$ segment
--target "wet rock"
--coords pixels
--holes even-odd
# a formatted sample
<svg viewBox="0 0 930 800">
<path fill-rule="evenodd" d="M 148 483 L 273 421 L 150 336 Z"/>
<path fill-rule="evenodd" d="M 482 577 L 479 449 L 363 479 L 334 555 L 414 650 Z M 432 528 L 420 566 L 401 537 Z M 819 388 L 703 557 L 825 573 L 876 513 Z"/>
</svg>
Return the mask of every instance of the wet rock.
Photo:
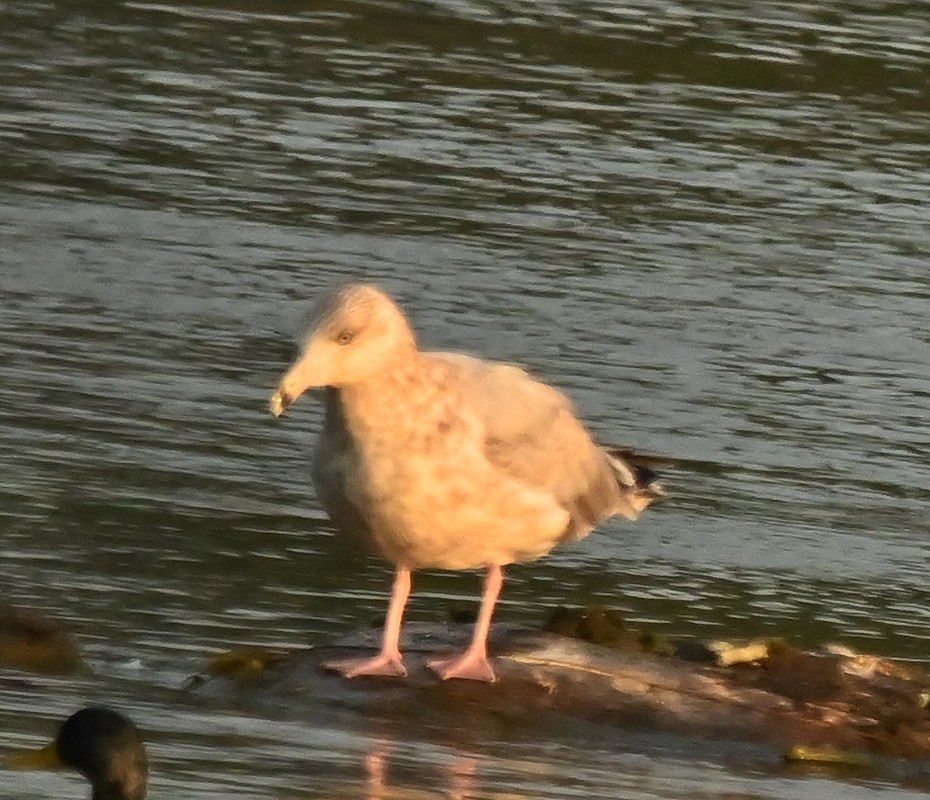
<svg viewBox="0 0 930 800">
<path fill-rule="evenodd" d="M 365 631 L 334 645 L 265 658 L 264 667 L 235 675 L 205 673 L 195 690 L 221 697 L 232 688 L 238 701 L 286 708 L 292 713 L 315 713 L 321 707 L 355 708 L 399 726 L 446 719 L 450 726 L 539 726 L 555 716 L 606 725 L 675 733 L 691 737 L 766 742 L 786 753 L 835 752 L 853 759 L 859 755 L 930 760 L 930 716 L 925 699 L 930 691 L 930 675 L 874 657 L 866 669 L 861 654 L 835 652 L 807 653 L 772 639 L 724 648 L 701 645 L 710 657 L 686 660 L 674 654 L 684 651 L 693 657 L 699 648 L 668 641 L 658 654 L 647 649 L 649 638 L 631 630 L 612 612 L 585 609 L 580 613 L 555 612 L 546 627 L 572 635 L 497 626 L 490 643 L 498 679 L 494 684 L 439 680 L 424 664 L 428 658 L 464 646 L 471 634 L 471 626 L 406 624 L 403 644 L 409 675 L 403 679 L 367 678 L 347 680 L 324 673 L 320 665 L 329 660 L 368 653 L 378 648 L 379 631 Z"/>
<path fill-rule="evenodd" d="M 55 621 L 35 611 L 17 608 L 8 604 L 0 604 L 0 667 L 50 674 L 67 674 L 77 671 L 82 665 L 79 649 L 74 639 Z"/>
<path fill-rule="evenodd" d="M 278 649 L 255 647 L 245 647 L 222 653 L 210 659 L 202 672 L 189 678 L 184 687 L 186 689 L 195 689 L 209 680 L 217 678 L 226 678 L 239 685 L 245 685 L 253 678 L 261 675 L 271 667 L 287 657 L 287 653 Z"/>
<path fill-rule="evenodd" d="M 785 762 L 801 762 L 860 769 L 874 769 L 876 765 L 875 759 L 860 753 L 851 753 L 829 748 L 814 748 L 797 745 L 788 749 L 785 755 Z"/>
<path fill-rule="evenodd" d="M 806 653 L 784 645 L 769 648 L 765 657 L 758 660 L 757 669 L 743 670 L 735 678 L 746 684 L 800 703 L 825 703 L 840 699 L 847 688 L 838 660 L 823 654 Z"/>
<path fill-rule="evenodd" d="M 592 605 L 581 608 L 556 607 L 550 614 L 544 625 L 544 630 L 559 635 L 607 647 L 637 651 L 646 650 L 642 637 L 628 628 L 625 621 L 619 613 L 600 605 Z"/>
</svg>

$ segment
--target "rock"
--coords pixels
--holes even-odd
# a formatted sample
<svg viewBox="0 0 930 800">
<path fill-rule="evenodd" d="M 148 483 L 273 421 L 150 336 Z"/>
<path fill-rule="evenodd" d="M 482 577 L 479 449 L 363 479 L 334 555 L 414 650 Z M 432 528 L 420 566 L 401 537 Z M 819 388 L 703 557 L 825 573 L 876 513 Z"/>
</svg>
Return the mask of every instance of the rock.
<svg viewBox="0 0 930 800">
<path fill-rule="evenodd" d="M 8 604 L 0 604 L 0 667 L 50 674 L 65 674 L 74 672 L 82 665 L 80 653 L 74 638 L 55 621 L 37 612 L 17 608 Z"/>
<path fill-rule="evenodd" d="M 470 636 L 470 626 L 435 626 L 412 623 L 406 626 L 404 647 L 409 675 L 404 679 L 364 678 L 349 680 L 324 673 L 320 666 L 328 660 L 361 654 L 378 647 L 378 631 L 356 635 L 336 645 L 313 648 L 267 659 L 267 666 L 234 676 L 208 673 L 200 677 L 194 690 L 221 697 L 233 692 L 238 701 L 285 706 L 296 714 L 303 703 L 309 713 L 321 706 L 355 707 L 396 722 L 463 716 L 506 719 L 510 725 L 542 725 L 547 714 L 610 725 L 676 733 L 686 736 L 769 743 L 784 752 L 830 751 L 912 759 L 930 759 L 930 716 L 925 699 L 930 688 L 930 676 L 916 669 L 900 670 L 886 664 L 864 673 L 857 666 L 860 654 L 808 653 L 769 641 L 765 657 L 755 650 L 752 662 L 726 667 L 641 650 L 636 637 L 620 637 L 634 647 L 608 647 L 547 632 L 500 626 L 492 637 L 491 648 L 498 680 L 492 685 L 454 680 L 443 682 L 424 666 L 426 658 L 461 646 Z"/>
</svg>

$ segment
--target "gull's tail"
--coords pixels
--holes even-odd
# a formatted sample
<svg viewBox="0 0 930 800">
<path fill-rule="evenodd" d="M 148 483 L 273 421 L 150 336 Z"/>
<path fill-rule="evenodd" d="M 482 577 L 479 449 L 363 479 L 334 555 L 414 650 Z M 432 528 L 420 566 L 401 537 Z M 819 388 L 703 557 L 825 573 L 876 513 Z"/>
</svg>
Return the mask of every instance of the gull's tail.
<svg viewBox="0 0 930 800">
<path fill-rule="evenodd" d="M 653 500 L 666 494 L 663 486 L 658 481 L 658 474 L 654 467 L 663 464 L 671 463 L 669 459 L 635 452 L 629 448 L 614 447 L 605 449 L 608 461 L 623 495 L 623 502 L 616 512 L 630 519 L 636 519 L 643 510 L 651 504 Z"/>
</svg>

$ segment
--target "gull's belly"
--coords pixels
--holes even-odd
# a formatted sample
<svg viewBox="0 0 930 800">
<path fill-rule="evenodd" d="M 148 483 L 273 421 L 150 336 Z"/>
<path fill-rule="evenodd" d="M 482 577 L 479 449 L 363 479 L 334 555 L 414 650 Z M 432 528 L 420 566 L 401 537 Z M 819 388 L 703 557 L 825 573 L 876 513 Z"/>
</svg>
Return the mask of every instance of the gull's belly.
<svg viewBox="0 0 930 800">
<path fill-rule="evenodd" d="M 457 452 L 433 453 L 428 457 L 413 455 L 373 465 L 361 458 L 354 473 L 347 481 L 348 496 L 369 522 L 370 536 L 376 548 L 387 560 L 413 568 L 465 569 L 534 559 L 548 552 L 562 536 L 568 523 L 568 514 L 546 493 L 518 483 L 467 450 Z"/>
</svg>

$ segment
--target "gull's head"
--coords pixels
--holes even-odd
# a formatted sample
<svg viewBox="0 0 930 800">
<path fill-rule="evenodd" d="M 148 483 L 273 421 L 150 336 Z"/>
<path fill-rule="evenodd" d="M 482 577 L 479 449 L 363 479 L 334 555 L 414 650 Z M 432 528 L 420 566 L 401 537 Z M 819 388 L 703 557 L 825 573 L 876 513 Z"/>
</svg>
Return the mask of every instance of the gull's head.
<svg viewBox="0 0 930 800">
<path fill-rule="evenodd" d="M 351 284 L 342 287 L 323 298 L 310 313 L 306 332 L 302 338 L 300 354 L 280 382 L 271 400 L 271 410 L 277 417 L 306 390 L 321 387 L 345 387 L 364 381 L 380 371 L 389 368 L 393 362 L 414 352 L 416 348 L 414 336 L 403 314 L 389 296 L 373 285 Z"/>
</svg>

